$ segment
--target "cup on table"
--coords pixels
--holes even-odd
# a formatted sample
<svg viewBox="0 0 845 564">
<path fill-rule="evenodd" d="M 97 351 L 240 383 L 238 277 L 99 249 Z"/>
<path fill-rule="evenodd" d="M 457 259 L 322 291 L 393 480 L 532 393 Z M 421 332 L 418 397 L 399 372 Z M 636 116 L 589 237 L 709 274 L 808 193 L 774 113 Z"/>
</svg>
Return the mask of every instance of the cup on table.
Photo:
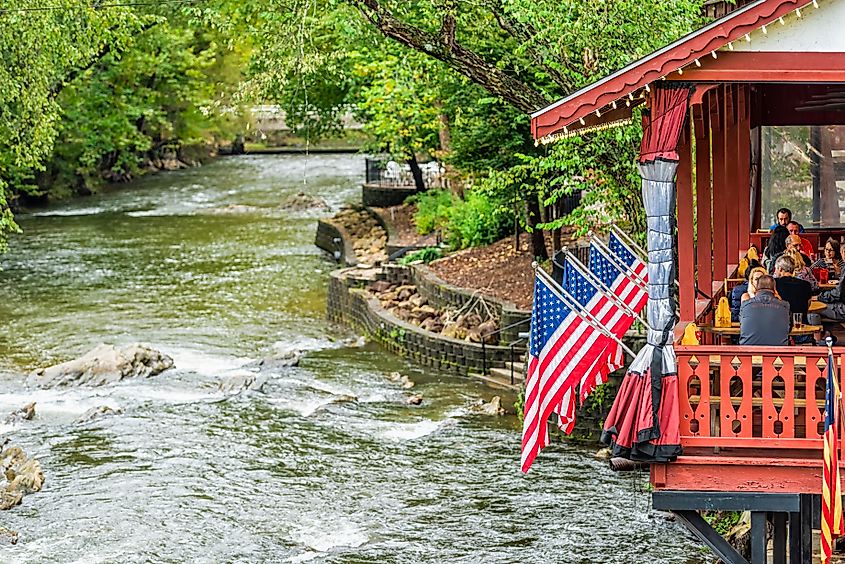
<svg viewBox="0 0 845 564">
<path fill-rule="evenodd" d="M 801 313 L 794 313 L 792 314 L 793 324 L 793 328 L 797 329 L 801 329 L 803 321 Z"/>
<path fill-rule="evenodd" d="M 820 268 L 819 271 L 818 281 L 822 284 L 827 283 L 829 278 L 829 273 L 828 269 L 824 268 Z"/>
</svg>

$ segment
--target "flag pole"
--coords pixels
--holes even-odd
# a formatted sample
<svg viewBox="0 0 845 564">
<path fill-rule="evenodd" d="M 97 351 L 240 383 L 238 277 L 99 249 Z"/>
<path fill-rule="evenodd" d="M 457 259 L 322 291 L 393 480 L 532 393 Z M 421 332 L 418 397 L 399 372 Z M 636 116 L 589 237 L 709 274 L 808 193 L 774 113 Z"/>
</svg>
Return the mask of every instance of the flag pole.
<svg viewBox="0 0 845 564">
<path fill-rule="evenodd" d="M 596 237 L 592 231 L 588 233 L 591 237 L 591 243 L 595 243 L 602 255 L 614 265 L 619 270 L 630 277 L 638 286 L 647 291 L 648 289 L 645 280 L 628 266 L 618 260 L 618 259 L 614 252 L 609 249 L 600 238 Z"/>
<path fill-rule="evenodd" d="M 618 236 L 622 241 L 621 241 L 633 255 L 639 255 L 640 260 L 645 260 L 644 257 L 647 257 L 647 252 L 627 234 L 614 225 L 610 225 L 610 230 Z"/>
<path fill-rule="evenodd" d="M 569 252 L 567 247 L 563 248 L 566 258 L 570 259 L 573 266 L 577 270 L 602 290 L 602 294 L 606 296 L 618 306 L 627 312 L 631 316 L 636 318 L 649 329 L 652 329 L 646 320 L 638 313 L 634 311 L 597 277 L 573 254 Z M 564 267 L 557 260 L 553 258 L 553 262 L 559 266 Z"/>
<path fill-rule="evenodd" d="M 560 299 L 564 302 L 580 317 L 589 325 L 603 334 L 615 342 L 629 354 L 634 357 L 637 355 L 620 339 L 606 329 L 601 322 L 580 305 L 581 304 L 563 288 L 547 273 L 535 263 L 532 263 L 535 273 L 549 285 L 549 289 Z"/>
</svg>

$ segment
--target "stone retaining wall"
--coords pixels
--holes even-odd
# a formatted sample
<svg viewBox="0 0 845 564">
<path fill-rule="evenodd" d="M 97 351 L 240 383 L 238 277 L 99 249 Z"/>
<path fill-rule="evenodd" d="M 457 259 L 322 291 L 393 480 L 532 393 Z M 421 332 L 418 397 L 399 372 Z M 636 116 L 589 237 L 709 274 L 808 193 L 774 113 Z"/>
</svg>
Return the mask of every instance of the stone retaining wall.
<svg viewBox="0 0 845 564">
<path fill-rule="evenodd" d="M 349 325 L 378 341 L 395 354 L 412 359 L 422 365 L 464 376 L 471 372 L 482 372 L 485 353 L 488 367 L 504 367 L 506 362 L 510 361 L 510 347 L 487 345 L 483 350 L 480 344 L 453 339 L 420 328 L 397 318 L 383 308 L 378 300 L 363 289 L 367 282 L 348 276 L 349 270 L 343 269 L 331 272 L 328 295 L 328 316 L 331 321 Z"/>
<path fill-rule="evenodd" d="M 406 198 L 417 193 L 416 186 L 389 186 L 372 183 L 366 183 L 362 185 L 362 202 L 364 206 L 384 207 L 388 207 L 402 204 Z"/>
<path fill-rule="evenodd" d="M 353 266 L 357 264 L 357 258 L 352 244 L 352 240 L 345 228 L 329 219 L 318 220 L 315 242 L 317 247 L 327 252 L 333 257 L 336 250 L 340 250 L 341 254 L 339 261 L 348 266 Z M 339 244 L 335 242 L 337 239 L 341 240 Z"/>
<path fill-rule="evenodd" d="M 434 306 L 460 308 L 475 299 L 481 295 L 476 291 L 470 290 L 453 285 L 441 279 L 427 265 L 412 265 L 411 283 L 417 286 L 419 294 L 423 296 Z M 487 305 L 498 315 L 500 328 L 518 324 L 503 331 L 500 336 L 500 343 L 509 343 L 519 340 L 518 333 L 528 331 L 531 312 L 517 309 L 512 303 L 488 296 L 482 296 Z"/>
</svg>

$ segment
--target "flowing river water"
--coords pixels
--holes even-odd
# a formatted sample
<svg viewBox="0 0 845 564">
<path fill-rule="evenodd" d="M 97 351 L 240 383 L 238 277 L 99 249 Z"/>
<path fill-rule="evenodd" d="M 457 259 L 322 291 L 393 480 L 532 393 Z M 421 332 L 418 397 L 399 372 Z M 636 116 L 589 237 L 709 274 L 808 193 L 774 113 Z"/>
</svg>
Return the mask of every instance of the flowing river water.
<svg viewBox="0 0 845 564">
<path fill-rule="evenodd" d="M 4 298 L 0 303 L 0 415 L 36 400 L 35 420 L 2 427 L 3 432 L 41 462 L 47 479 L 43 491 L 25 497 L 22 505 L 0 514 L 0 524 L 20 532 L 19 544 L 0 549 L 1 562 L 566 562 L 707 562 L 711 560 L 680 526 L 650 509 L 645 475 L 614 474 L 587 449 L 556 443 L 541 454 L 527 478 L 518 471 L 520 437 L 517 419 L 474 416 L 467 406 L 494 393 L 475 382 L 418 368 L 324 321 L 327 274 L 335 266 L 314 247 L 315 219 L 326 212 L 286 210 L 279 204 L 299 190 L 324 199 L 334 208 L 357 199 L 363 164 L 361 156 L 246 156 L 221 159 L 206 167 L 156 175 L 103 194 L 18 217 L 24 234 L 12 238 L 10 252 L 0 260 Z M 23 384 L 27 371 L 79 356 L 100 342 L 122 344 L 146 341 L 174 357 L 175 368 L 158 376 L 99 388 L 29 389 Z M 216 386 L 252 360 L 287 350 L 307 351 L 299 366 L 273 372 L 263 391 L 224 397 Z M 425 399 L 420 408 L 405 405 L 407 392 L 384 377 L 394 370 L 410 376 Z M 123 409 L 123 413 L 82 424 L 73 422 L 87 409 L 102 405 Z M 333 403 L 342 395 L 355 396 L 358 402 Z"/>
</svg>

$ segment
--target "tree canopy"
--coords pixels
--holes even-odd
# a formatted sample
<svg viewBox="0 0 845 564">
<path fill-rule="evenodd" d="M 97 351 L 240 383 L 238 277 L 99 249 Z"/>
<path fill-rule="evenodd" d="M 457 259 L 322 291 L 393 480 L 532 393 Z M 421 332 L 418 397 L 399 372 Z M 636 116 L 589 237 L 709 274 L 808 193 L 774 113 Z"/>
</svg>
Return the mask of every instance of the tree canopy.
<svg viewBox="0 0 845 564">
<path fill-rule="evenodd" d="M 352 114 L 364 123 L 371 140 L 370 147 L 404 159 L 428 154 L 445 162 L 464 186 L 484 191 L 503 210 L 519 199 L 529 204 L 521 213 L 524 223 L 554 228 L 566 222 L 639 221 L 638 191 L 633 165 L 637 128 L 610 131 L 534 148 L 526 115 L 698 27 L 702 0 L 639 1 L 629 0 L 480 0 L 471 3 L 452 0 L 231 0 L 93 7 L 83 0 L 56 0 L 45 10 L 40 0 L 0 0 L 0 50 L 5 64 L 0 69 L 0 246 L 15 225 L 9 208 L 20 195 L 40 196 L 88 190 L 98 182 L 130 179 L 165 152 L 229 137 L 242 128 L 242 105 L 271 102 L 285 109 L 287 123 L 312 141 L 337 134 L 345 116 Z M 585 188 L 587 205 L 567 219 L 542 213 L 563 194 Z"/>
</svg>

